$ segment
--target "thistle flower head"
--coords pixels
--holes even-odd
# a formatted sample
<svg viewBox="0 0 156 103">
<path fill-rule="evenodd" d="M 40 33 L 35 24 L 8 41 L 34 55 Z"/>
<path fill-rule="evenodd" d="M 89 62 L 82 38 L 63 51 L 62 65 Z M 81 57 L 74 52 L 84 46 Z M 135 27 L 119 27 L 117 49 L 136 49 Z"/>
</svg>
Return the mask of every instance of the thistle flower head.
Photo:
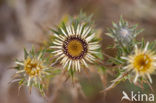
<svg viewBox="0 0 156 103">
<path fill-rule="evenodd" d="M 19 80 L 20 85 L 26 85 L 31 89 L 32 86 L 35 87 L 39 88 L 42 92 L 44 86 L 46 85 L 45 81 L 44 81 L 46 76 L 49 75 L 50 70 L 49 69 L 49 65 L 48 67 L 46 59 L 43 58 L 44 52 L 43 50 L 37 53 L 35 53 L 33 49 L 29 52 L 28 53 L 25 49 L 24 56 L 25 54 L 24 60 L 21 61 L 17 60 L 16 61 L 16 66 L 17 64 L 16 68 L 17 70 L 16 75 L 19 77 L 20 81 Z"/>
<path fill-rule="evenodd" d="M 76 20 L 71 23 L 65 23 L 67 24 L 62 23 L 62 24 L 58 29 L 57 31 L 54 31 L 54 34 L 55 38 L 53 42 L 53 45 L 49 46 L 55 51 L 51 52 L 54 53 L 55 57 L 58 57 L 57 60 L 60 60 L 60 63 L 63 64 L 63 68 L 74 69 L 72 70 L 80 71 L 81 65 L 88 67 L 87 61 L 88 62 L 93 63 L 95 60 L 94 54 L 98 53 L 97 50 L 100 46 L 99 47 L 98 42 L 95 37 L 95 33 L 93 28 L 91 26 L 84 22 L 83 23 L 78 20 Z"/>
<path fill-rule="evenodd" d="M 144 49 L 145 50 L 140 49 L 139 50 L 136 44 L 135 49 L 135 50 L 134 54 L 131 55 L 127 57 L 122 57 L 122 58 L 127 60 L 128 61 L 128 65 L 125 67 L 123 68 L 130 70 L 134 70 L 132 71 L 136 73 L 136 78 L 135 76 L 134 82 L 136 82 L 139 76 L 146 77 L 150 80 L 151 84 L 152 82 L 152 78 L 151 80 L 150 74 L 152 74 L 156 69 L 156 56 L 153 51 L 149 50 L 148 47 L 149 43 L 148 41 Z"/>
<path fill-rule="evenodd" d="M 113 28 L 111 28 L 109 29 L 109 33 L 107 33 L 107 35 L 113 38 L 116 42 L 120 42 L 124 44 L 122 45 L 127 45 L 129 43 L 141 32 L 143 31 L 141 30 L 136 30 L 137 25 L 131 26 L 129 26 L 128 22 L 124 20 L 123 20 L 122 16 L 118 24 L 113 22 Z"/>
<path fill-rule="evenodd" d="M 36 77 L 41 75 L 42 71 L 42 69 L 47 68 L 43 65 L 42 61 L 41 61 L 36 58 L 32 58 L 28 57 L 25 61 L 24 59 L 24 69 L 28 76 L 29 75 L 31 77 Z"/>
</svg>

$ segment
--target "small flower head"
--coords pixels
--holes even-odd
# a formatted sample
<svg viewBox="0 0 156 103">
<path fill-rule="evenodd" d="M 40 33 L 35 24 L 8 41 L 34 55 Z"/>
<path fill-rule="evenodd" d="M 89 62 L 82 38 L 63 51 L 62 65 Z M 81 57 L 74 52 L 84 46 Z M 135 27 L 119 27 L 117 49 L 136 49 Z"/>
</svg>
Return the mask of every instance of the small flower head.
<svg viewBox="0 0 156 103">
<path fill-rule="evenodd" d="M 150 50 L 148 50 L 148 47 L 149 43 L 147 43 L 144 49 L 145 50 L 140 49 L 139 50 L 137 46 L 135 46 L 135 53 L 131 55 L 127 58 L 128 57 L 122 57 L 122 58 L 127 60 L 129 64 L 125 67 L 125 69 L 132 70 L 136 73 L 136 78 L 135 76 L 134 82 L 136 82 L 139 76 L 146 77 L 150 80 L 151 84 L 152 82 L 152 78 L 151 80 L 150 74 L 152 74 L 156 69 L 156 55 Z"/>
<path fill-rule="evenodd" d="M 50 70 L 49 69 L 49 65 L 48 67 L 46 59 L 43 58 L 44 52 L 45 51 L 40 51 L 39 53 L 35 53 L 33 49 L 28 53 L 25 49 L 25 56 L 24 60 L 21 61 L 17 60 L 16 61 L 16 66 L 17 64 L 16 68 L 17 70 L 16 74 L 20 79 L 20 85 L 26 85 L 31 89 L 32 86 L 39 88 L 42 92 L 43 88 L 44 86 L 45 88 L 45 81 L 44 81 L 46 76 L 49 75 Z"/>
<path fill-rule="evenodd" d="M 72 70 L 80 71 L 81 65 L 81 64 L 87 67 L 88 67 L 87 61 L 91 63 L 95 61 L 95 56 L 93 55 L 97 53 L 97 49 L 101 46 L 98 45 L 98 41 L 95 38 L 95 33 L 93 29 L 88 25 L 84 23 L 80 23 L 74 22 L 72 23 L 66 24 L 62 24 L 62 26 L 58 28 L 58 30 L 54 35 L 56 39 L 53 41 L 53 45 L 49 47 L 51 48 L 56 51 L 51 52 L 54 53 L 55 57 L 59 57 L 56 59 L 61 61 L 60 62 L 63 64 L 63 68 L 74 69 Z"/>
<path fill-rule="evenodd" d="M 47 68 L 43 65 L 42 61 L 41 61 L 36 58 L 32 58 L 28 57 L 24 62 L 24 69 L 28 76 L 29 74 L 29 77 L 36 77 L 41 75 L 42 74 L 42 70 L 45 68 Z"/>
<path fill-rule="evenodd" d="M 125 45 L 131 42 L 131 40 L 133 40 L 142 30 L 137 31 L 136 28 L 138 26 L 135 25 L 131 27 L 129 26 L 128 22 L 124 21 L 122 17 L 121 18 L 118 24 L 114 23 L 113 24 L 113 28 L 109 29 L 109 33 L 106 34 L 111 37 L 117 42 L 121 42 Z"/>
</svg>

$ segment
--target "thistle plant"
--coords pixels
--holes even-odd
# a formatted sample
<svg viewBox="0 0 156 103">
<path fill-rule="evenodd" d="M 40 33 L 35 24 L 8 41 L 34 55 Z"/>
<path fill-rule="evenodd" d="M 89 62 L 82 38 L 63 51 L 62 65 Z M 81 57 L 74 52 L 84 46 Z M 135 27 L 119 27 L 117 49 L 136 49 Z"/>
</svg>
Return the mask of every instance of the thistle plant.
<svg viewBox="0 0 156 103">
<path fill-rule="evenodd" d="M 96 67 L 94 71 L 96 71 L 101 77 L 107 73 L 106 71 L 111 69 L 115 67 L 116 69 L 117 75 L 114 75 L 116 79 L 112 81 L 112 84 L 105 89 L 105 91 L 113 88 L 122 81 L 128 80 L 131 81 L 135 84 L 147 83 L 148 84 L 152 83 L 152 79 L 151 75 L 155 73 L 156 69 L 156 42 L 147 42 L 146 44 L 143 38 L 140 42 L 136 39 L 139 34 L 144 30 L 140 29 L 137 29 L 137 25 L 131 25 L 121 17 L 118 23 L 113 23 L 113 27 L 108 29 L 108 33 L 105 34 L 110 37 L 114 40 L 114 45 L 107 48 L 112 48 L 117 50 L 116 55 L 112 57 L 104 53 L 101 48 L 100 43 L 99 45 L 100 40 L 97 36 L 98 32 L 95 28 L 94 23 L 92 20 L 92 16 L 88 16 L 84 13 L 81 12 L 79 16 L 69 17 L 69 16 L 58 24 L 55 29 L 51 28 L 52 34 L 53 35 L 49 36 L 48 46 L 42 47 L 46 50 L 35 51 L 33 47 L 28 53 L 24 48 L 24 56 L 23 60 L 16 60 L 16 65 L 15 69 L 17 70 L 14 76 L 14 81 L 18 81 L 20 86 L 24 85 L 28 87 L 30 91 L 32 87 L 38 88 L 43 95 L 45 95 L 44 90 L 47 89 L 51 78 L 55 72 L 53 69 L 53 67 L 56 71 L 55 64 L 62 64 L 58 69 L 62 71 L 62 75 L 60 72 L 56 75 L 60 75 L 59 81 L 64 82 L 67 71 L 73 78 L 75 72 L 85 71 L 83 70 L 90 67 L 90 63 Z M 110 58 L 106 62 L 104 58 L 107 55 Z M 60 86 L 59 85 L 55 92 L 56 93 L 58 91 Z M 52 54 L 53 60 L 50 60 L 50 58 Z M 58 83 L 61 85 L 64 83 Z M 80 84 L 77 82 L 78 86 Z"/>
<path fill-rule="evenodd" d="M 147 42 L 144 48 L 145 49 L 141 49 L 137 47 L 139 46 L 135 45 L 134 53 L 130 55 L 127 57 L 122 57 L 122 59 L 124 59 L 129 63 L 124 67 L 122 68 L 125 69 L 125 70 L 135 72 L 136 75 L 134 79 L 134 83 L 136 83 L 139 77 L 144 78 L 148 78 L 151 84 L 152 82 L 152 80 L 150 74 L 154 73 L 156 69 L 156 53 L 154 51 L 150 50 L 149 46 L 149 42 Z"/>
<path fill-rule="evenodd" d="M 127 21 L 126 21 L 121 17 L 120 16 L 120 21 L 117 23 L 112 22 L 114 23 L 112 23 L 113 27 L 114 28 L 108 28 L 108 30 L 109 32 L 105 34 L 107 35 L 114 39 L 116 43 L 121 44 L 119 45 L 123 44 L 121 45 L 126 46 L 129 44 L 133 41 L 134 41 L 137 35 L 143 31 L 143 29 L 137 30 L 137 25 L 132 25 L 131 27 Z"/>
<path fill-rule="evenodd" d="M 49 76 L 51 71 L 50 68 L 51 68 L 48 63 L 48 59 L 44 57 L 45 51 L 46 50 L 42 50 L 38 52 L 35 52 L 33 48 L 32 47 L 32 51 L 31 49 L 28 53 L 26 49 L 24 49 L 24 59 L 22 60 L 16 60 L 16 65 L 15 69 L 17 70 L 15 75 L 14 76 L 14 80 L 16 81 L 20 81 L 18 82 L 20 86 L 25 85 L 29 88 L 30 92 L 31 92 L 32 87 L 35 87 L 39 89 L 42 94 L 44 94 L 44 88 L 45 90 L 48 86 L 48 81 L 49 83 L 48 77 L 49 79 L 48 74 Z"/>
<path fill-rule="evenodd" d="M 118 76 L 115 80 L 113 80 L 111 85 L 107 88 L 104 90 L 109 90 L 115 87 L 120 82 L 128 79 L 128 80 L 132 81 L 133 78 L 133 84 L 138 84 L 138 86 L 141 86 L 141 83 L 146 83 L 150 85 L 149 82 L 152 83 L 152 80 L 150 74 L 154 74 L 156 67 L 156 62 L 155 58 L 156 53 L 155 52 L 156 48 L 155 47 L 156 43 L 154 42 L 147 42 L 145 46 L 145 43 L 143 38 L 142 41 L 137 41 L 136 39 L 137 35 L 143 31 L 141 28 L 141 30 L 137 30 L 136 27 L 136 25 L 129 27 L 127 21 L 123 20 L 122 16 L 118 24 L 113 23 L 113 28 L 107 30 L 110 31 L 105 35 L 107 35 L 114 39 L 115 43 L 113 47 L 111 48 L 117 48 L 117 53 L 116 57 L 110 59 L 110 62 L 114 64 L 118 67 L 118 71 L 117 69 L 119 75 Z M 139 49 L 138 47 L 139 44 Z"/>
<path fill-rule="evenodd" d="M 55 57 L 57 57 L 56 61 L 60 61 L 60 62 L 63 66 L 63 68 L 72 71 L 80 71 L 82 67 L 88 67 L 88 62 L 90 63 L 94 63 L 96 58 L 97 57 L 93 56 L 99 52 L 97 51 L 100 47 L 99 43 L 98 45 L 98 40 L 96 37 L 96 33 L 93 27 L 92 26 L 92 22 L 88 21 L 91 16 L 87 17 L 86 16 L 85 14 L 79 14 L 81 15 L 75 18 L 70 18 L 70 20 L 65 23 L 63 21 L 59 27 L 57 27 L 57 30 L 52 30 L 55 38 L 50 46 L 50 47 L 53 51 L 51 52 L 53 53 Z"/>
</svg>

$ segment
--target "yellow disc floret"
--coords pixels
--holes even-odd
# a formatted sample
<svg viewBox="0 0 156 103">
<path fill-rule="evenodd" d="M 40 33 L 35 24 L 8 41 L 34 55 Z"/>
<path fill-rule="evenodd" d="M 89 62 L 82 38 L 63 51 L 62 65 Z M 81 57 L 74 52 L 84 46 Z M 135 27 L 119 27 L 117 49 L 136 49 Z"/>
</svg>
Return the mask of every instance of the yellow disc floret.
<svg viewBox="0 0 156 103">
<path fill-rule="evenodd" d="M 140 72 L 146 72 L 149 68 L 150 70 L 152 59 L 147 55 L 149 54 L 138 54 L 140 55 L 136 55 L 134 58 L 133 64 L 135 69 Z"/>
<path fill-rule="evenodd" d="M 135 45 L 135 50 L 134 54 L 131 55 L 127 57 L 121 57 L 124 59 L 128 61 L 128 65 L 123 68 L 129 70 L 127 71 L 131 70 L 136 73 L 136 75 L 134 79 L 134 82 L 135 84 L 140 76 L 144 78 L 148 78 L 151 84 L 152 82 L 152 80 L 150 74 L 153 74 L 155 72 L 156 68 L 156 56 L 154 52 L 154 51 L 149 50 L 148 48 L 149 42 L 147 42 L 144 49 L 138 49 L 137 45 Z"/>
<path fill-rule="evenodd" d="M 40 72 L 43 67 L 39 60 L 35 59 L 27 58 L 24 63 L 24 69 L 27 74 L 32 77 L 35 76 L 39 76 L 40 74 Z"/>
<path fill-rule="evenodd" d="M 68 44 L 67 46 L 68 50 L 68 52 L 71 56 L 76 57 L 80 55 L 81 55 L 81 54 L 83 50 L 83 43 L 82 45 L 81 41 L 77 40 L 71 40 Z"/>
</svg>

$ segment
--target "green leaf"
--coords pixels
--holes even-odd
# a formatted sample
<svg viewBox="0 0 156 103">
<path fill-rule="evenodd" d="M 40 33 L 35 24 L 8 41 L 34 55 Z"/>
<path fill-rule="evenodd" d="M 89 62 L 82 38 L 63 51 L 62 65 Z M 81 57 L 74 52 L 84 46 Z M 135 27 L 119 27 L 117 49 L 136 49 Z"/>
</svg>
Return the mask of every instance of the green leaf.
<svg viewBox="0 0 156 103">
<path fill-rule="evenodd" d="M 115 38 L 113 37 L 115 36 L 110 33 L 105 33 L 105 35 L 110 36 L 108 37 Z"/>
<path fill-rule="evenodd" d="M 116 23 L 112 22 L 112 24 L 114 28 L 118 28 L 118 25 Z"/>
<path fill-rule="evenodd" d="M 28 53 L 26 49 L 24 47 L 24 58 L 26 59 L 28 55 Z"/>
<path fill-rule="evenodd" d="M 53 29 L 50 29 L 52 32 L 59 35 L 60 33 L 57 31 Z"/>
<path fill-rule="evenodd" d="M 70 69 L 69 72 L 73 80 L 74 74 L 75 73 L 73 69 Z"/>
<path fill-rule="evenodd" d="M 22 85 L 24 82 L 24 78 L 19 81 L 19 85 Z"/>
</svg>

